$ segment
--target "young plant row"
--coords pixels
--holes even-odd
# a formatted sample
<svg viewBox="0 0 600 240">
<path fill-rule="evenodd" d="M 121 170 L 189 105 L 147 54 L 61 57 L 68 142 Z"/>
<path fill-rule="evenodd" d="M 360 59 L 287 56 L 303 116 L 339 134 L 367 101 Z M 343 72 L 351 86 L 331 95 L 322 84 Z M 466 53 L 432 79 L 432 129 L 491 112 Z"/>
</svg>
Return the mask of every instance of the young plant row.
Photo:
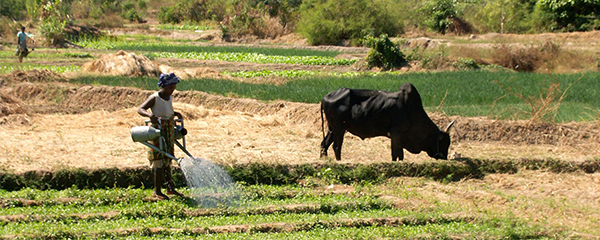
<svg viewBox="0 0 600 240">
<path fill-rule="evenodd" d="M 91 205 L 68 210 L 74 206 L 47 206 L 56 210 L 46 210 L 42 207 L 21 207 L 29 211 L 21 214 L 4 212 L 0 216 L 0 236 L 7 238 L 32 238 L 41 239 L 74 238 L 175 238 L 207 237 L 218 239 L 246 239 L 251 235 L 257 234 L 263 239 L 272 239 L 284 236 L 296 236 L 300 239 L 309 239 L 318 236 L 326 236 L 328 231 L 334 234 L 357 234 L 367 237 L 422 237 L 424 233 L 435 238 L 456 235 L 482 236 L 494 238 L 501 238 L 510 236 L 519 238 L 542 237 L 557 234 L 524 223 L 517 219 L 497 219 L 452 213 L 458 210 L 441 204 L 433 209 L 422 211 L 407 210 L 400 205 L 373 196 L 377 194 L 378 185 L 371 188 L 356 188 L 354 196 L 334 194 L 323 195 L 321 190 L 296 186 L 252 186 L 242 190 L 260 194 L 249 194 L 258 198 L 250 199 L 239 199 L 238 206 L 220 206 L 216 208 L 205 208 L 192 204 L 186 198 L 174 198 L 170 201 L 147 202 L 143 201 L 124 201 L 114 205 L 100 206 Z M 112 196 L 122 195 L 126 197 L 130 192 L 133 198 L 138 199 L 141 192 L 137 189 L 101 190 Z M 96 190 L 70 189 L 53 193 L 58 196 L 97 194 Z M 264 196 L 265 192 L 277 192 L 271 200 Z M 298 191 L 297 195 L 278 194 L 289 190 Z M 44 191 L 30 189 L 25 191 L 31 193 Z M 142 192 L 150 195 L 150 189 Z M 285 195 L 290 198 L 276 199 Z M 119 193 L 110 194 L 111 190 Z M 10 194 L 4 191 L 2 195 Z"/>
<path fill-rule="evenodd" d="M 314 56 L 284 56 L 266 55 L 258 53 L 243 53 L 221 52 L 154 52 L 148 54 L 152 56 L 163 58 L 188 59 L 203 60 L 214 60 L 232 62 L 245 62 L 265 64 L 269 63 L 274 64 L 290 64 L 313 65 L 353 65 L 358 60 L 344 59 L 337 59 L 332 57 Z"/>
<path fill-rule="evenodd" d="M 229 75 L 235 77 L 253 78 L 258 77 L 269 77 L 273 76 L 287 78 L 295 78 L 315 76 L 324 76 L 347 77 L 355 77 L 368 76 L 375 77 L 373 76 L 393 75 L 402 74 L 396 71 L 382 72 L 359 72 L 355 71 L 339 72 L 327 72 L 315 70 L 261 70 L 259 71 L 242 71 L 236 72 L 224 71 L 223 74 Z"/>
<path fill-rule="evenodd" d="M 337 56 L 341 52 L 335 51 L 319 50 L 295 48 L 284 48 L 261 46 L 225 46 L 197 45 L 189 44 L 189 40 L 181 40 L 158 37 L 154 36 L 138 35 L 125 35 L 120 37 L 107 37 L 95 39 L 83 39 L 74 43 L 80 46 L 93 49 L 114 50 L 153 52 L 171 52 L 175 53 L 184 52 L 198 52 L 221 53 L 253 53 L 270 56 L 310 56 L 333 57 Z"/>
<path fill-rule="evenodd" d="M 3 214 L 18 214 L 23 209 L 34 207 L 51 209 L 56 206 L 63 208 L 83 208 L 91 206 L 111 206 L 123 204 L 141 203 L 154 202 L 154 199 L 148 197 L 151 193 L 141 188 L 88 189 L 80 189 L 73 186 L 64 190 L 51 190 L 53 189 L 42 190 L 30 188 L 26 188 L 16 191 L 12 191 L 0 190 L 0 212 Z M 253 185 L 245 186 L 237 185 L 235 188 L 227 189 L 225 196 L 236 199 L 236 204 L 243 204 L 243 206 L 253 206 L 249 203 L 266 204 L 273 200 L 284 202 L 288 204 L 293 204 L 300 199 L 330 199 L 333 201 L 344 201 L 351 199 L 363 197 L 360 192 L 349 192 L 342 194 L 338 193 L 334 194 L 330 191 L 324 191 L 296 186 L 286 185 L 281 186 L 271 185 Z M 191 199 L 182 199 L 186 201 L 198 199 L 207 199 L 211 198 L 211 194 L 203 194 L 184 188 L 187 194 L 194 197 Z M 251 200 L 254 202 L 249 202 L 245 200 Z"/>
<path fill-rule="evenodd" d="M 340 238 L 365 239 L 389 238 L 416 239 L 424 238 L 429 239 L 446 239 L 456 235 L 471 236 L 475 238 L 496 239 L 512 238 L 517 239 L 549 239 L 557 234 L 540 231 L 536 228 L 515 223 L 504 224 L 480 222 L 474 222 L 470 219 L 451 216 L 431 216 L 429 217 L 364 217 L 335 219 L 298 221 L 292 222 L 271 222 L 236 225 L 221 225 L 202 227 L 171 227 L 159 226 L 155 227 L 137 226 L 121 228 L 93 229 L 86 231 L 78 226 L 76 230 L 64 228 L 56 231 L 52 230 L 38 233 L 30 233 L 26 232 L 9 236 L 42 239 L 101 238 L 120 239 L 118 238 L 155 239 L 173 238 L 182 239 L 194 239 L 200 237 L 204 239 L 311 239 L 319 238 L 330 239 L 339 236 Z"/>
<path fill-rule="evenodd" d="M 390 205 L 384 201 L 369 197 L 357 198 L 347 198 L 339 199 L 334 197 L 310 198 L 298 198 L 291 201 L 279 200 L 266 200 L 239 199 L 234 196 L 226 196 L 232 198 L 231 206 L 224 205 L 216 208 L 202 208 L 201 204 L 194 204 L 195 199 L 173 199 L 174 203 L 164 205 L 153 202 L 122 203 L 110 206 L 95 206 L 91 205 L 83 207 L 65 206 L 37 207 L 26 207 L 22 209 L 5 209 L 0 216 L 0 224 L 22 223 L 57 222 L 67 223 L 72 221 L 87 222 L 92 222 L 100 220 L 109 220 L 114 221 L 133 218 L 183 218 L 216 217 L 236 217 L 248 215 L 308 214 L 333 214 L 346 211 L 366 211 L 391 209 Z M 287 202 L 297 202 L 292 204 Z"/>
</svg>

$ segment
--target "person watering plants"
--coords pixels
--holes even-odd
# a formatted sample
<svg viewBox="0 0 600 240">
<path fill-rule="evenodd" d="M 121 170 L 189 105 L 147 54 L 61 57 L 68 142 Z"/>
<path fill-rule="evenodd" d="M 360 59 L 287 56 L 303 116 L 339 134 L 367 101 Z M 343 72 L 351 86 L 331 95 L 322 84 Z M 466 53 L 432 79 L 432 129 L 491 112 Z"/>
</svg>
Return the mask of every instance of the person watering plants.
<svg viewBox="0 0 600 240">
<path fill-rule="evenodd" d="M 180 79 L 173 73 L 167 74 L 161 74 L 158 81 L 158 86 L 162 88 L 147 98 L 147 100 L 138 108 L 138 113 L 142 116 L 150 118 L 153 127 L 159 129 L 161 133 L 161 137 L 151 141 L 154 146 L 159 146 L 164 138 L 163 146 L 167 153 L 174 155 L 174 144 L 175 136 L 174 129 L 175 121 L 174 117 L 183 118 L 179 112 L 175 112 L 172 105 L 172 95 Z M 167 195 L 172 195 L 183 196 L 184 195 L 176 191 L 171 172 L 171 159 L 157 151 L 151 148 L 148 153 L 148 157 L 150 165 L 153 170 L 154 184 L 154 191 L 153 196 L 162 200 L 167 200 L 170 198 Z M 166 195 L 160 192 L 164 182 L 166 182 Z M 151 108 L 151 112 L 147 111 Z"/>
</svg>

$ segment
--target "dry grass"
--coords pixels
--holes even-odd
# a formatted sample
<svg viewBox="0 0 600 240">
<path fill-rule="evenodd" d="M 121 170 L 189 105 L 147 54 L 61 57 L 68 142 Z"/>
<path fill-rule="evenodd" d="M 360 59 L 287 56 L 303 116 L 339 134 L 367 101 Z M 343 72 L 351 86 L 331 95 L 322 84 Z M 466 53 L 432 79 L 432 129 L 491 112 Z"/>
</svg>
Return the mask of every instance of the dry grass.
<svg viewBox="0 0 600 240">
<path fill-rule="evenodd" d="M 600 193 L 600 174 L 583 174 L 579 173 L 563 174 L 535 171 L 520 171 L 516 174 L 491 174 L 480 180 L 475 179 L 446 184 L 422 179 L 404 177 L 388 180 L 386 191 L 403 192 L 407 202 L 419 202 L 420 209 L 426 209 L 430 206 L 447 207 L 454 211 L 474 216 L 501 218 L 521 219 L 531 224 L 536 224 L 553 229 L 567 231 L 575 238 L 585 238 L 597 239 L 600 235 Z"/>
<path fill-rule="evenodd" d="M 554 122 L 561 103 L 570 87 L 578 81 L 576 81 L 567 86 L 565 90 L 561 92 L 561 85 L 557 80 L 552 80 L 548 82 L 546 87 L 539 91 L 539 95 L 535 96 L 527 95 L 518 91 L 519 87 L 513 83 L 509 85 L 496 80 L 495 83 L 497 84 L 508 94 L 516 97 L 529 106 L 529 109 L 523 110 L 518 109 L 515 114 L 518 119 L 518 115 L 525 114 L 530 123 L 539 122 Z M 503 98 L 507 95 L 500 97 Z M 510 86 L 514 85 L 514 87 Z"/>
<path fill-rule="evenodd" d="M 102 55 L 99 59 L 92 61 L 83 64 L 80 70 L 80 74 L 102 74 L 122 76 L 151 76 L 156 77 L 163 73 L 175 73 L 180 79 L 203 78 L 221 78 L 219 79 L 230 78 L 227 76 L 223 75 L 215 69 L 203 67 L 189 68 L 177 68 L 155 62 L 142 55 L 137 55 L 133 53 L 126 52 L 121 50 L 113 54 L 108 54 Z"/>
</svg>

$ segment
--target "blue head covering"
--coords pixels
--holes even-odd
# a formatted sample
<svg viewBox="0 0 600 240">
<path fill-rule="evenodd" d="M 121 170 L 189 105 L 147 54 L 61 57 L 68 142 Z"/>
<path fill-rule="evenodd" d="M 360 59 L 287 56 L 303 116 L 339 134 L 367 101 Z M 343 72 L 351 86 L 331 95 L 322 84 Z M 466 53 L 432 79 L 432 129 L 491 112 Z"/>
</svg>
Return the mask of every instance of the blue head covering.
<svg viewBox="0 0 600 240">
<path fill-rule="evenodd" d="M 168 73 L 166 74 L 162 74 L 159 76 L 159 80 L 157 85 L 160 87 L 163 87 L 178 83 L 179 82 L 179 78 L 173 73 Z"/>
</svg>

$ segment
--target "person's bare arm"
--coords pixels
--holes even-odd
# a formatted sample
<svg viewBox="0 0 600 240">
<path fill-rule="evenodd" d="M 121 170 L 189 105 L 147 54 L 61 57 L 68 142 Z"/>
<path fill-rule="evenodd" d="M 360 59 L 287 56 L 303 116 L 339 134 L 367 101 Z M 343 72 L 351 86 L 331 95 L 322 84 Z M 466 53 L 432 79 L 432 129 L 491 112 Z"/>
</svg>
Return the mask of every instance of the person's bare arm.
<svg viewBox="0 0 600 240">
<path fill-rule="evenodd" d="M 158 123 L 158 117 L 148 111 L 148 109 L 152 107 L 155 103 L 155 98 L 152 96 L 150 96 L 146 101 L 142 103 L 138 109 L 138 114 L 140 114 L 142 116 L 150 118 L 152 124 L 157 125 Z"/>
<path fill-rule="evenodd" d="M 182 114 L 176 111 L 174 111 L 174 116 L 178 117 L 179 119 L 183 119 L 183 118 Z"/>
</svg>

